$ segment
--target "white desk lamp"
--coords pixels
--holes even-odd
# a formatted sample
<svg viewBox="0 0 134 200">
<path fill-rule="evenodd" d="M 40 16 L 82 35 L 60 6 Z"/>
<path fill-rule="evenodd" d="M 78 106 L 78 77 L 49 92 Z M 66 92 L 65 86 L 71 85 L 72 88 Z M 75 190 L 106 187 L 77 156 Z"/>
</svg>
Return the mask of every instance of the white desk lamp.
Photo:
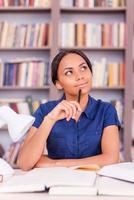
<svg viewBox="0 0 134 200">
<path fill-rule="evenodd" d="M 12 140 L 15 142 L 17 141 L 25 135 L 25 134 L 32 125 L 35 119 L 35 118 L 29 115 L 22 114 L 18 114 L 9 107 L 7 106 L 1 106 L 0 109 L 0 120 L 1 120 L 6 124 L 7 124 L 9 134 Z"/>
<path fill-rule="evenodd" d="M 18 114 L 11 109 L 10 107 L 6 106 L 1 106 L 0 109 L 0 116 L 1 124 L 7 124 L 9 134 L 12 140 L 15 142 L 19 140 L 25 135 L 28 130 L 32 125 L 35 119 L 34 117 L 27 115 L 22 114 Z M 6 161 L 1 158 L 0 159 L 0 182 L 7 179 L 14 174 L 14 170 L 12 168 Z"/>
</svg>

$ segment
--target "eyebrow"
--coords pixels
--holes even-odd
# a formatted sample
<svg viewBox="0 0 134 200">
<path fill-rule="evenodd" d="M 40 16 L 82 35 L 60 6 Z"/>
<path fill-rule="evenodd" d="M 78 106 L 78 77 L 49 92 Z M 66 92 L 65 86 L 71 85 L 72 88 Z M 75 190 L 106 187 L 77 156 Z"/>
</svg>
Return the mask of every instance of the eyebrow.
<svg viewBox="0 0 134 200">
<path fill-rule="evenodd" d="M 84 62 L 82 63 L 78 66 L 82 66 L 84 64 L 88 65 L 86 64 L 88 63 Z"/>
<path fill-rule="evenodd" d="M 64 71 L 67 70 L 72 70 L 74 68 L 70 67 L 66 67 L 65 66 Z M 79 68 L 80 67 L 84 64 L 88 64 L 85 62 L 81 62 L 83 63 L 79 64 Z"/>
</svg>

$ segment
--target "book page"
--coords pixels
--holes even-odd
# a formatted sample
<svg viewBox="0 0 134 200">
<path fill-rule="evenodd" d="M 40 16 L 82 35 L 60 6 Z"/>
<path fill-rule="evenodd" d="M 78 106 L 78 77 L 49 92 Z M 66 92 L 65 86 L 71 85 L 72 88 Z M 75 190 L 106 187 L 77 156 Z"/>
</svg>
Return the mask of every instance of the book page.
<svg viewBox="0 0 134 200">
<path fill-rule="evenodd" d="M 90 187 L 94 185 L 96 178 L 96 173 L 92 171 L 90 172 L 85 171 L 73 170 L 68 168 L 62 167 L 53 167 L 49 168 L 36 168 L 24 174 L 19 175 L 15 175 L 9 180 L 1 184 L 0 185 L 0 192 L 30 192 L 41 191 L 45 191 L 45 189 L 49 188 L 52 186 L 75 186 Z"/>
<path fill-rule="evenodd" d="M 51 195 L 96 195 L 97 193 L 97 188 L 94 184 L 94 186 L 89 187 L 91 186 L 54 186 L 50 188 L 49 193 Z"/>
<path fill-rule="evenodd" d="M 1 176 L 0 182 L 5 181 L 11 177 L 14 173 L 14 170 L 4 159 L 0 158 L 0 178 Z"/>
<path fill-rule="evenodd" d="M 49 187 L 58 185 L 63 186 L 93 186 L 94 183 L 96 178 L 96 173 L 93 171 L 88 171 L 74 170 L 69 168 L 63 167 L 52 167 L 48 168 L 36 168 L 29 172 L 28 176 L 40 177 L 40 178 L 45 180 L 46 186 Z"/>
<path fill-rule="evenodd" d="M 39 179 L 41 178 L 30 177 L 30 180 L 28 176 L 24 174 L 25 175 L 16 175 L 14 176 L 8 180 L 2 183 L 0 183 L 0 193 L 7 192 L 7 193 L 10 192 L 31 192 L 44 191 L 45 189 L 44 183 Z"/>
<path fill-rule="evenodd" d="M 134 182 L 134 163 L 132 162 L 123 162 L 125 163 L 121 163 L 110 165 L 105 166 L 100 169 L 97 173 L 100 175 L 104 176 L 111 177 L 127 181 Z"/>
<path fill-rule="evenodd" d="M 119 196 L 117 195 L 122 196 L 134 196 L 134 184 L 132 183 L 121 180 L 114 179 L 114 178 L 105 177 L 101 176 L 103 177 L 98 177 L 96 186 L 98 189 L 98 194 L 101 195 L 114 195 Z"/>
</svg>

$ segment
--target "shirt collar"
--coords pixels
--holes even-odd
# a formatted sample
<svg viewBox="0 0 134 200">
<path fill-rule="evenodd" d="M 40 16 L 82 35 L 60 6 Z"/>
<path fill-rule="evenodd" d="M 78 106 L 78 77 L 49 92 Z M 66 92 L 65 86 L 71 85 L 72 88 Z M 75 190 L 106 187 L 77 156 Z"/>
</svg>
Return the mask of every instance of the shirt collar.
<svg viewBox="0 0 134 200">
<path fill-rule="evenodd" d="M 85 110 L 84 111 L 84 112 L 88 118 L 92 119 L 96 116 L 95 115 L 97 107 L 97 102 L 93 97 L 89 96 L 88 98 L 88 102 Z M 58 103 L 62 101 L 64 98 L 65 100 L 65 94 L 61 95 L 63 96 L 58 100 Z"/>
<path fill-rule="evenodd" d="M 93 119 L 95 117 L 97 106 L 97 102 L 93 97 L 89 96 L 87 106 L 84 112 L 88 118 Z"/>
<path fill-rule="evenodd" d="M 65 99 L 65 94 L 64 94 L 58 99 L 58 103 Z"/>
</svg>

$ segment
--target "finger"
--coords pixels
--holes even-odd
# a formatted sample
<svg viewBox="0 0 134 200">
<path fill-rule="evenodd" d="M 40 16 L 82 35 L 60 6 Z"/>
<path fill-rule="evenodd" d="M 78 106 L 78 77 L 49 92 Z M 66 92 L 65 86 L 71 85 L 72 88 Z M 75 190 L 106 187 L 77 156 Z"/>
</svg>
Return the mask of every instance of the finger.
<svg viewBox="0 0 134 200">
<path fill-rule="evenodd" d="M 67 101 L 66 103 L 72 110 L 72 116 L 71 116 L 74 120 L 77 113 L 77 107 L 71 102 Z"/>
<path fill-rule="evenodd" d="M 65 101 L 62 101 L 60 104 L 60 110 L 61 110 L 65 113 L 65 117 L 68 121 L 70 118 L 70 109 L 65 103 Z"/>
<path fill-rule="evenodd" d="M 79 103 L 76 101 L 70 101 L 70 103 L 74 105 L 76 108 L 78 112 L 82 112 L 82 110 Z"/>
<path fill-rule="evenodd" d="M 68 108 L 65 106 L 63 102 L 62 101 L 60 105 L 60 109 L 65 115 L 66 120 L 67 119 L 69 115 L 69 111 L 70 112 Z"/>
<path fill-rule="evenodd" d="M 73 115 L 73 110 L 71 105 L 66 101 L 63 101 L 63 105 L 66 106 L 64 107 L 68 109 L 68 114 L 66 119 L 67 119 L 68 122 L 72 117 Z"/>
</svg>

